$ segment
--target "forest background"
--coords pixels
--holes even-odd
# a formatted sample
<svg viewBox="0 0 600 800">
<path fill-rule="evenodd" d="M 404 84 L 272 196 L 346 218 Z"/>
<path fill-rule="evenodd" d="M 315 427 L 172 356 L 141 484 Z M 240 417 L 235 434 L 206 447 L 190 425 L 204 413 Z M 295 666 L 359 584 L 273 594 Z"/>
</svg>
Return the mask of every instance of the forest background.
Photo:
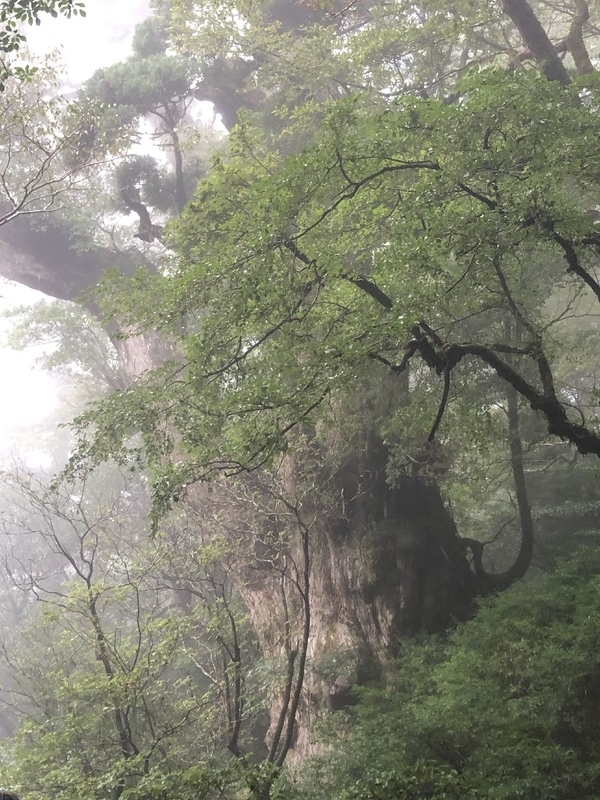
<svg viewBox="0 0 600 800">
<path fill-rule="evenodd" d="M 3 783 L 28 798 L 296 798 L 594 798 L 600 795 L 598 507 L 599 170 L 598 6 L 586 0 L 474 2 L 206 2 L 154 0 L 125 61 L 101 69 L 67 97 L 59 63 L 29 55 L 20 25 L 86 12 L 74 1 L 11 0 L 0 4 L 2 63 L 0 159 L 0 274 L 44 292 L 51 300 L 11 312 L 14 347 L 42 346 L 45 367 L 61 377 L 66 397 L 52 425 L 24 434 L 22 452 L 46 463 L 45 471 L 24 458 L 3 471 L 0 702 Z"/>
</svg>

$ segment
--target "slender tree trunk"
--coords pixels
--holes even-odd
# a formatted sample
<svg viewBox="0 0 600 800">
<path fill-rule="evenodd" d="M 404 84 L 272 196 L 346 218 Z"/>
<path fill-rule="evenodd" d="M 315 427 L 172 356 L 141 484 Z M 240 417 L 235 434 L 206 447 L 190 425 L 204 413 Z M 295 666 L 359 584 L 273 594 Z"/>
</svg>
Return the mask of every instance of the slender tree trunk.
<svg viewBox="0 0 600 800">
<path fill-rule="evenodd" d="M 567 40 L 569 50 L 573 58 L 577 71 L 578 75 L 590 74 L 595 71 L 593 66 L 583 39 L 583 27 L 588 22 L 590 14 L 588 5 L 586 0 L 575 0 L 575 13 L 570 28 Z"/>
<path fill-rule="evenodd" d="M 97 659 L 101 662 L 108 684 L 108 688 L 113 708 L 113 716 L 122 754 L 126 760 L 140 753 L 134 741 L 120 701 L 114 687 L 115 676 L 106 639 L 97 610 L 96 598 L 93 589 L 89 585 L 88 590 L 88 608 L 92 625 L 96 638 Z M 123 790 L 117 792 L 117 798 Z"/>
</svg>

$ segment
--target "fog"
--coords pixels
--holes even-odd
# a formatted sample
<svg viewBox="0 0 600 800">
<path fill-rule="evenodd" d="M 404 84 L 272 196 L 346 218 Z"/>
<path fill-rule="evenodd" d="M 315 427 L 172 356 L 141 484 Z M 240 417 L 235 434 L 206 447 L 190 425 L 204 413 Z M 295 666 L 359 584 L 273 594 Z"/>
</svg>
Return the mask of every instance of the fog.
<svg viewBox="0 0 600 800">
<path fill-rule="evenodd" d="M 491 0 L 488 4 L 370 0 L 229 0 L 88 0 L 86 17 L 62 15 L 78 0 L 0 2 L 0 102 L 0 707 L 0 800 L 397 800 L 401 797 L 493 800 L 599 798 L 600 572 L 600 109 L 598 5 L 584 0 Z M 13 28 L 27 11 L 40 16 L 21 43 Z"/>
</svg>

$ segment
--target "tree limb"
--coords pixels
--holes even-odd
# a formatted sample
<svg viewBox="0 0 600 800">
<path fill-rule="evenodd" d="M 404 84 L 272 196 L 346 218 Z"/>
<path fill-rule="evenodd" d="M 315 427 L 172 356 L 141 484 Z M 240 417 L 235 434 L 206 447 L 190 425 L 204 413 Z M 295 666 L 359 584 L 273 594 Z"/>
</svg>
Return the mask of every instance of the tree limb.
<svg viewBox="0 0 600 800">
<path fill-rule="evenodd" d="M 539 20 L 526 0 L 501 0 L 501 7 L 504 12 L 512 21 L 543 72 L 549 80 L 554 80 L 565 86 L 570 83 L 570 77 L 554 46 L 548 37 Z"/>
</svg>

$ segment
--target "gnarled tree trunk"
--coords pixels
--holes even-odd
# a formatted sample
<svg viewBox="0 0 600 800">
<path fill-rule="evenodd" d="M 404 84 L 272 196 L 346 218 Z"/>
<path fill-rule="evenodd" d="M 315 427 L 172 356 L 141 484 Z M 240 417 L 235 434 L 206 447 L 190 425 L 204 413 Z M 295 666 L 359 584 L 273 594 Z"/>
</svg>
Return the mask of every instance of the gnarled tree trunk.
<svg viewBox="0 0 600 800">
<path fill-rule="evenodd" d="M 288 757 L 296 761 L 315 751 L 310 732 L 317 717 L 326 711 L 340 709 L 353 702 L 352 688 L 377 675 L 406 638 L 421 632 L 441 632 L 454 620 L 468 616 L 482 584 L 470 567 L 465 548 L 434 481 L 416 476 L 404 476 L 393 489 L 386 481 L 387 449 L 377 437 L 369 436 L 364 451 L 354 454 L 332 477 L 312 472 L 309 480 L 300 463 L 304 456 L 286 456 L 278 475 L 240 477 L 233 488 L 223 485 L 231 535 L 240 556 L 231 573 L 248 609 L 264 655 L 277 666 L 282 681 L 270 704 L 271 724 L 266 740 L 270 744 L 277 736 L 287 689 L 297 686 L 299 656 L 306 655 L 302 692 L 294 723 L 294 733 Z M 205 497 L 198 505 L 206 515 L 210 499 Z M 302 577 L 308 559 L 307 599 Z M 305 640 L 307 612 L 311 623 Z"/>
</svg>

